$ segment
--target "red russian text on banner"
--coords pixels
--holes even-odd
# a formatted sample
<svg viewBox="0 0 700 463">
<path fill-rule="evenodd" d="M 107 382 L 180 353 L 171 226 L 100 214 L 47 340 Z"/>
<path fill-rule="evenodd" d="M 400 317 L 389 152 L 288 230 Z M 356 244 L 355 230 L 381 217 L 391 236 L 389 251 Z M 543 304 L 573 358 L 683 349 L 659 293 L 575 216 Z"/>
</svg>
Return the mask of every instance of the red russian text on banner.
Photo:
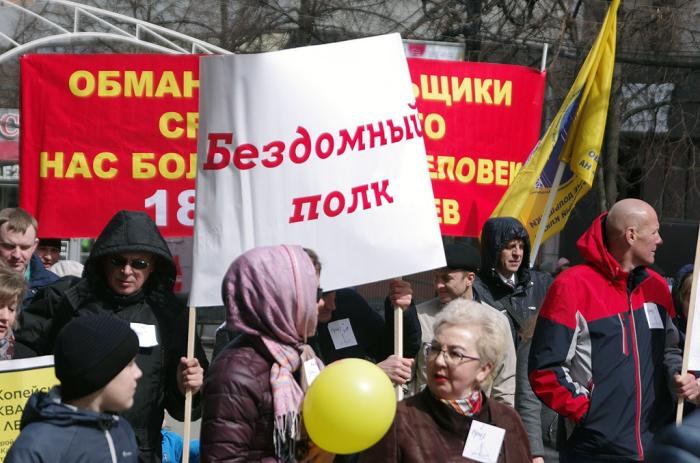
<svg viewBox="0 0 700 463">
<path fill-rule="evenodd" d="M 198 57 L 190 55 L 50 55 L 26 55 L 21 60 L 22 81 L 21 86 L 22 106 L 20 204 L 38 219 L 40 236 L 71 237 L 95 237 L 114 213 L 121 209 L 144 210 L 150 213 L 165 236 L 191 236 L 194 216 L 194 179 L 196 171 L 196 136 L 198 121 Z"/>
<path fill-rule="evenodd" d="M 323 261 L 322 286 L 327 289 L 347 287 L 445 266 L 444 256 L 425 157 L 422 128 L 416 113 L 409 72 L 398 34 L 254 55 L 207 57 L 201 59 L 202 80 L 197 191 L 197 216 L 194 244 L 191 306 L 221 305 L 220 281 L 233 259 L 252 247 L 279 244 L 299 244 L 315 250 Z"/>
<path fill-rule="evenodd" d="M 481 228 L 514 178 L 538 139 L 544 91 L 545 73 L 521 66 L 467 62 L 408 59 L 418 109 L 422 116 L 427 157 L 441 230 L 442 234 L 460 236 L 479 236 Z"/>
</svg>

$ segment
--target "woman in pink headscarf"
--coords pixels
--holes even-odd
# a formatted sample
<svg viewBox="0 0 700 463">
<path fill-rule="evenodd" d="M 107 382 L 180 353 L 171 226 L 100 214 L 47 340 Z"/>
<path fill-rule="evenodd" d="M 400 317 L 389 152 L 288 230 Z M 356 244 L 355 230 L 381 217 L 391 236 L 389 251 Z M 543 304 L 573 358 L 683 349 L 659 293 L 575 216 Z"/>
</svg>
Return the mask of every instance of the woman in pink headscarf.
<svg viewBox="0 0 700 463">
<path fill-rule="evenodd" d="M 243 254 L 232 263 L 223 280 L 222 289 L 223 300 L 227 310 L 227 329 L 240 333 L 217 357 L 208 371 L 204 383 L 204 396 L 201 435 L 201 461 L 295 462 L 295 442 L 299 437 L 301 425 L 299 415 L 304 394 L 295 377 L 303 362 L 316 358 L 305 340 L 314 334 L 317 321 L 317 303 L 320 298 L 318 276 L 311 260 L 302 247 L 282 245 L 278 246 L 256 248 Z M 316 359 L 319 369 L 322 364 Z"/>
</svg>

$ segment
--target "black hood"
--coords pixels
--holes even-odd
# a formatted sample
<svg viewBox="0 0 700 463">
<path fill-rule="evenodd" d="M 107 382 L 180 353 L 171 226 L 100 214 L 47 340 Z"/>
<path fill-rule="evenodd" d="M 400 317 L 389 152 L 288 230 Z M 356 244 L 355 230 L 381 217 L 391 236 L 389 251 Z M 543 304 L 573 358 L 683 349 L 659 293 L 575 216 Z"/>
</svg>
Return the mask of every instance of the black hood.
<svg viewBox="0 0 700 463">
<path fill-rule="evenodd" d="M 530 248 L 530 242 L 528 233 L 522 225 L 517 219 L 508 217 L 489 218 L 484 225 L 481 234 L 481 262 L 480 277 L 487 280 L 494 279 L 500 279 L 496 273 L 496 263 L 500 253 L 508 242 L 515 239 L 519 239 L 523 241 L 524 245 L 524 250 L 523 261 L 517 272 L 517 281 L 524 284 L 530 280 L 529 266 Z"/>
<path fill-rule="evenodd" d="M 106 429 L 110 427 L 116 418 L 114 415 L 86 410 L 76 409 L 61 402 L 60 393 L 60 387 L 56 386 L 48 392 L 38 392 L 33 394 L 26 403 L 22 415 L 19 429 L 23 429 L 30 424 L 34 422 L 50 422 L 56 426 L 63 427 L 79 424 L 85 424 L 94 423 L 95 425 Z"/>
<path fill-rule="evenodd" d="M 83 275 L 91 284 L 99 284 L 103 279 L 103 258 L 114 253 L 131 252 L 147 252 L 152 254 L 156 257 L 155 268 L 148 280 L 147 284 L 149 288 L 157 288 L 161 290 L 172 291 L 176 276 L 176 268 L 172 256 L 166 243 L 152 219 L 144 212 L 122 210 L 116 213 L 107 224 L 93 245 L 91 252 L 85 264 Z"/>
</svg>

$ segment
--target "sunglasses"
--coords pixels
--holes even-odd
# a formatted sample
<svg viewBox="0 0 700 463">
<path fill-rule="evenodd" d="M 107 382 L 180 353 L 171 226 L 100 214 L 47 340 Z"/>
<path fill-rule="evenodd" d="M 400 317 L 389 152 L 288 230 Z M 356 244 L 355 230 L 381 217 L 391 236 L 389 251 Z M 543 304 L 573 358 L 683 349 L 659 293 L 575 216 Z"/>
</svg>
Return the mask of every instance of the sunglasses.
<svg viewBox="0 0 700 463">
<path fill-rule="evenodd" d="M 110 264 L 118 268 L 122 268 L 128 265 L 134 269 L 139 270 L 143 270 L 147 268 L 151 265 L 150 261 L 143 259 L 134 259 L 130 260 L 121 256 L 112 256 L 109 260 Z"/>
<path fill-rule="evenodd" d="M 318 289 L 317 287 L 317 291 L 316 298 L 317 302 L 320 302 L 324 295 L 324 293 L 323 289 L 319 287 Z"/>
</svg>

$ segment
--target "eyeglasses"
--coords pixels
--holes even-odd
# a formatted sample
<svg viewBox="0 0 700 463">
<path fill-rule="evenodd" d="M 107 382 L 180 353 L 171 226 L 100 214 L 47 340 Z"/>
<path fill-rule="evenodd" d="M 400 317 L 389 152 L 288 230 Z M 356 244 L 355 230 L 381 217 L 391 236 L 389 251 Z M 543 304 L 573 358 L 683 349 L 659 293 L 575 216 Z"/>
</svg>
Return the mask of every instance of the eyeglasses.
<svg viewBox="0 0 700 463">
<path fill-rule="evenodd" d="M 428 343 L 424 343 L 424 354 L 427 361 L 431 362 L 436 360 L 439 354 L 443 354 L 443 357 L 447 365 L 453 367 L 457 366 L 468 361 L 480 361 L 480 358 L 463 354 L 455 348 L 449 348 L 443 349 L 440 345 Z"/>
<path fill-rule="evenodd" d="M 320 302 L 322 298 L 323 300 L 324 293 L 323 289 L 319 287 L 317 290 L 316 298 L 317 302 Z"/>
<path fill-rule="evenodd" d="M 109 261 L 111 265 L 118 268 L 122 268 L 128 265 L 134 269 L 139 270 L 143 270 L 147 268 L 151 265 L 151 262 L 145 259 L 134 259 L 130 260 L 119 255 L 110 257 Z"/>
</svg>

